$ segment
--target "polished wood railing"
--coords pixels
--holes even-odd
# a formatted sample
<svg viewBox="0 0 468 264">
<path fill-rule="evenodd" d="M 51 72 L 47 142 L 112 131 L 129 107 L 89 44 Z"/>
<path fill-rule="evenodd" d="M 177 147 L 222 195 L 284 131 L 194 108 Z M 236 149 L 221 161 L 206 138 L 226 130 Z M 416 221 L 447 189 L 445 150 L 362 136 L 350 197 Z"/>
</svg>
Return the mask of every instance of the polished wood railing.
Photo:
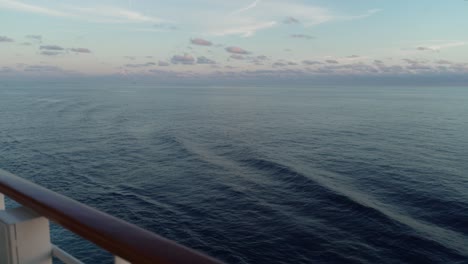
<svg viewBox="0 0 468 264">
<path fill-rule="evenodd" d="M 221 263 L 220 261 L 200 253 L 117 218 L 90 207 L 5 171 L 0 170 L 0 192 L 33 211 L 39 215 L 45 217 L 78 235 L 92 242 L 122 259 L 131 263 L 146 263 L 150 264 L 161 263 Z M 58 253 L 62 254 L 59 249 L 55 249 Z M 55 251 L 52 245 L 51 252 Z"/>
</svg>

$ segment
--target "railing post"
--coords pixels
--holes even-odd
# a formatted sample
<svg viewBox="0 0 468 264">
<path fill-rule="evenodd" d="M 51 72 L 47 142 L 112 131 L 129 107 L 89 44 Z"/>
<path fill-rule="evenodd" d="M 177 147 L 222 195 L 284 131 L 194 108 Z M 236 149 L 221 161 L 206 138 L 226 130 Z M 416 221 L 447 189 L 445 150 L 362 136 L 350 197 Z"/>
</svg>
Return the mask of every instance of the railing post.
<svg viewBox="0 0 468 264">
<path fill-rule="evenodd" d="M 0 210 L 5 210 L 5 201 L 4 196 L 1 192 L 0 194 Z"/>
<path fill-rule="evenodd" d="M 23 207 L 19 207 L 0 211 L 0 263 L 11 264 L 52 264 L 52 246 L 50 240 L 49 220 L 39 215 L 27 208 Z"/>
<path fill-rule="evenodd" d="M 114 264 L 129 264 L 131 263 L 117 256 L 114 256 Z"/>
</svg>

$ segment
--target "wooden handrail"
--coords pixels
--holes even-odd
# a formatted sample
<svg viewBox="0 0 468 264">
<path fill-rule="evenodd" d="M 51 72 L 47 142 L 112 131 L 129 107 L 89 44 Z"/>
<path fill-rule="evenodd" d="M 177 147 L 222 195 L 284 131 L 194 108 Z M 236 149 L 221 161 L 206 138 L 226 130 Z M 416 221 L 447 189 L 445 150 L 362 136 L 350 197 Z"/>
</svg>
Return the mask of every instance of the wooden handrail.
<svg viewBox="0 0 468 264">
<path fill-rule="evenodd" d="M 221 263 L 220 261 L 202 254 L 129 223 L 52 191 L 0 169 L 0 192 L 49 219 L 78 235 L 94 243 L 106 250 L 132 263 L 146 263 L 150 264 L 161 263 Z"/>
</svg>

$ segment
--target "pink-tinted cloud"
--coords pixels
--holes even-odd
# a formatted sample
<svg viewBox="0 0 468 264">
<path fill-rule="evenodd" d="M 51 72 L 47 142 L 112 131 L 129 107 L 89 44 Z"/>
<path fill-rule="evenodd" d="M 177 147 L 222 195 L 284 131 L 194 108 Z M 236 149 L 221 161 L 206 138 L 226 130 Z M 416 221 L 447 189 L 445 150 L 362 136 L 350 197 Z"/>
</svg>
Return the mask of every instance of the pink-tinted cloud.
<svg viewBox="0 0 468 264">
<path fill-rule="evenodd" d="M 91 53 L 91 51 L 89 49 L 85 48 L 74 48 L 70 49 L 72 52 L 81 53 Z"/>
<path fill-rule="evenodd" d="M 174 55 L 171 60 L 172 63 L 175 64 L 180 64 L 191 65 L 195 63 L 195 58 L 188 54 L 183 54 L 185 55 Z"/>
<path fill-rule="evenodd" d="M 230 53 L 239 54 L 247 54 L 251 53 L 239 47 L 231 46 L 232 47 L 227 47 L 225 50 Z"/>
<path fill-rule="evenodd" d="M 204 39 L 198 38 L 194 38 L 196 39 L 191 39 L 190 42 L 195 45 L 206 46 L 211 46 L 213 45 L 212 42 L 209 41 Z"/>
<path fill-rule="evenodd" d="M 292 34 L 289 36 L 293 38 L 306 39 L 314 39 L 314 37 L 309 35 L 303 34 Z"/>
</svg>

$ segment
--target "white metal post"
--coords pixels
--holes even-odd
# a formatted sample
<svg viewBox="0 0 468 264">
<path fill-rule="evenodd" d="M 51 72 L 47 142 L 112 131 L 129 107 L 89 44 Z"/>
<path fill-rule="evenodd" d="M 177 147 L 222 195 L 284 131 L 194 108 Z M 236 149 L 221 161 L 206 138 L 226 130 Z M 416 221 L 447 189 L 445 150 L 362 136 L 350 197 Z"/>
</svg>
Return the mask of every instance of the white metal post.
<svg viewBox="0 0 468 264">
<path fill-rule="evenodd" d="M 129 264 L 131 263 L 117 256 L 114 256 L 114 264 Z"/>
<path fill-rule="evenodd" d="M 0 210 L 5 210 L 5 201 L 4 196 L 1 192 L 0 194 Z"/>
<path fill-rule="evenodd" d="M 0 211 L 0 264 L 52 264 L 52 246 L 50 240 L 49 220 L 39 215 L 27 208 L 22 207 Z"/>
</svg>

